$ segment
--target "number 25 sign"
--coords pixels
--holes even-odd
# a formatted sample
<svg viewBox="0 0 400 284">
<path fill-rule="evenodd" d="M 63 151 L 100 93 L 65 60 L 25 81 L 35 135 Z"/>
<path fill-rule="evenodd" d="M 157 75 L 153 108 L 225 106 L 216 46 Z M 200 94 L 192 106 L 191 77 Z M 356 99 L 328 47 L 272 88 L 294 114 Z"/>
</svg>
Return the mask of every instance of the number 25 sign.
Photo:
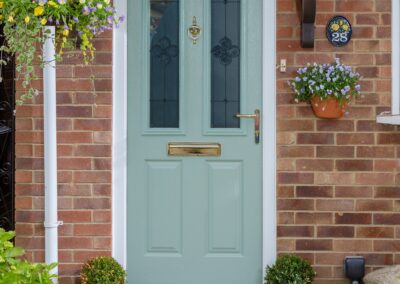
<svg viewBox="0 0 400 284">
<path fill-rule="evenodd" d="M 348 19 L 343 16 L 334 16 L 328 23 L 326 29 L 326 34 L 329 41 L 335 46 L 340 47 L 345 45 L 350 41 L 352 34 L 352 28 L 350 23 Z"/>
</svg>

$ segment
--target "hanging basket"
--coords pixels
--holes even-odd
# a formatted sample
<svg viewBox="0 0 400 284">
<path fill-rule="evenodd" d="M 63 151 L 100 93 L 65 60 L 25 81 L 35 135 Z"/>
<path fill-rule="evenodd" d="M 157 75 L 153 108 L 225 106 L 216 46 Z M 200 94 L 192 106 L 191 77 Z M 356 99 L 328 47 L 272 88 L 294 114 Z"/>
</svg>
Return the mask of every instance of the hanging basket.
<svg viewBox="0 0 400 284">
<path fill-rule="evenodd" d="M 313 97 L 311 100 L 311 104 L 315 115 L 318 117 L 322 118 L 337 119 L 343 117 L 344 114 L 348 105 L 347 101 L 340 102 L 336 99 L 332 97 L 326 98 L 328 99 L 323 100 L 322 101 L 320 97 Z"/>
</svg>

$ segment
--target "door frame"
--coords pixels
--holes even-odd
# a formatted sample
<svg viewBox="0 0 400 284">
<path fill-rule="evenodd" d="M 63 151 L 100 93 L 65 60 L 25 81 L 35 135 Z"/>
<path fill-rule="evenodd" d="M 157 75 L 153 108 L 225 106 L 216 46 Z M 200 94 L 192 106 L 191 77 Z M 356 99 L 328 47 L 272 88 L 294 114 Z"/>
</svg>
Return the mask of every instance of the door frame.
<svg viewBox="0 0 400 284">
<path fill-rule="evenodd" d="M 126 16 L 126 21 L 113 31 L 113 124 L 112 147 L 112 254 L 126 269 L 127 263 L 127 141 L 127 73 L 128 69 L 127 62 L 127 23 L 129 19 L 127 13 L 127 0 L 114 0 L 118 13 Z M 276 85 L 276 0 L 263 0 L 263 76 L 262 115 L 263 171 L 263 267 L 274 262 L 276 258 L 276 214 Z"/>
</svg>

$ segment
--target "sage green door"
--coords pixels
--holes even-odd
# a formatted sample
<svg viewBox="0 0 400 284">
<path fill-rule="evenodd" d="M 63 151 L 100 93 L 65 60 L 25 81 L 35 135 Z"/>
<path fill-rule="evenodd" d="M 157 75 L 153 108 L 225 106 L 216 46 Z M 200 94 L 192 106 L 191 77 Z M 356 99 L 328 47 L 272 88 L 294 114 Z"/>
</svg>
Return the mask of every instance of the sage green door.
<svg viewBox="0 0 400 284">
<path fill-rule="evenodd" d="M 262 0 L 128 0 L 128 193 L 127 201 L 128 212 L 128 280 L 130 284 L 262 284 L 262 147 L 256 137 L 255 129 L 258 125 L 254 116 L 240 119 L 235 114 L 254 114 L 261 106 L 261 48 Z"/>
</svg>

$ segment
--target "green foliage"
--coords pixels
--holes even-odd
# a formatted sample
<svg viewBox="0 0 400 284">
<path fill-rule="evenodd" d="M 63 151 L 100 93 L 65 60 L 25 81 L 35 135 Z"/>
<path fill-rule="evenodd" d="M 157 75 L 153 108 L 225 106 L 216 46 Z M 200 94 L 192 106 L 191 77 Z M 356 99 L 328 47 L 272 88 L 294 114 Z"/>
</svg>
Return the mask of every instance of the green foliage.
<svg viewBox="0 0 400 284">
<path fill-rule="evenodd" d="M 280 256 L 272 267 L 268 266 L 266 269 L 265 284 L 310 284 L 314 280 L 315 274 L 311 266 L 308 262 L 297 256 L 291 255 L 286 255 L 284 256 Z"/>
<path fill-rule="evenodd" d="M 94 58 L 95 48 L 93 44 L 93 37 L 107 30 L 111 30 L 114 24 L 118 25 L 124 18 L 118 17 L 110 0 L 0 0 L 0 24 L 4 25 L 3 31 L 5 40 L 0 42 L 0 67 L 8 63 L 5 54 L 16 55 L 16 69 L 25 91 L 16 102 L 21 105 L 24 100 L 29 99 L 38 94 L 38 90 L 30 83 L 37 78 L 34 67 L 35 63 L 42 67 L 49 62 L 43 62 L 38 50 L 45 40 L 49 38 L 49 33 L 43 30 L 43 26 L 56 26 L 56 35 L 55 42 L 57 50 L 57 54 L 54 60 L 62 60 L 64 49 L 73 49 L 79 41 L 79 47 L 83 55 L 83 63 L 87 64 Z"/>
<path fill-rule="evenodd" d="M 82 284 L 124 284 L 126 277 L 126 273 L 122 266 L 112 257 L 97 257 L 87 261 L 83 266 L 80 276 Z"/>
<path fill-rule="evenodd" d="M 290 87 L 295 91 L 295 102 L 308 102 L 315 96 L 320 97 L 322 101 L 330 97 L 335 97 L 339 102 L 350 101 L 354 97 L 359 95 L 361 87 L 358 83 L 360 79 L 360 74 L 354 72 L 352 66 L 347 66 L 341 63 L 338 57 L 334 63 L 330 64 L 320 64 L 314 63 L 313 65 L 309 64 L 305 67 L 298 69 L 296 78 L 288 82 Z"/>
<path fill-rule="evenodd" d="M 15 236 L 15 232 L 11 231 L 7 232 L 3 229 L 0 228 L 0 284 L 52 284 L 52 279 L 57 277 L 51 273 L 51 270 L 57 266 L 57 264 L 48 265 L 44 264 L 32 263 L 28 261 L 17 258 L 21 256 L 25 253 L 23 249 L 19 247 L 14 247 L 12 240 Z"/>
</svg>

